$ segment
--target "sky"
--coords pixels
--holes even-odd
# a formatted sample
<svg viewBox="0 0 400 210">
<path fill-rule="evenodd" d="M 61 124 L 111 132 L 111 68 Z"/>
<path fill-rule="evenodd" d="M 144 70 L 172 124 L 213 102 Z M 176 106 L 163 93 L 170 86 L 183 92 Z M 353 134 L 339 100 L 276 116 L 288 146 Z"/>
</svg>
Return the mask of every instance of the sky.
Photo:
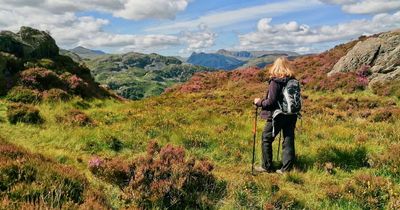
<svg viewBox="0 0 400 210">
<path fill-rule="evenodd" d="M 139 52 L 148 53 L 158 53 L 163 55 L 188 56 L 194 52 L 213 52 L 219 49 L 238 50 L 284 50 L 293 51 L 304 54 L 321 52 L 331 48 L 338 44 L 349 41 L 363 35 L 368 35 L 400 28 L 400 0 L 0 0 L 0 30 L 8 30 L 17 32 L 21 26 L 29 26 L 47 31 L 53 36 L 60 47 L 67 49 L 82 46 L 92 49 L 102 50 L 109 53 Z"/>
</svg>

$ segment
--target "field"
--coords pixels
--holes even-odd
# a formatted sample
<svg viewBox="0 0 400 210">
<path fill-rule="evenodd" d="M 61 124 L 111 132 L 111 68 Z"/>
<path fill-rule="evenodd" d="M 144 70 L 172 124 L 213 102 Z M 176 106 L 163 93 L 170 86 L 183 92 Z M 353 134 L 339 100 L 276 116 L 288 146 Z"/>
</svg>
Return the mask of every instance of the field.
<svg viewBox="0 0 400 210">
<path fill-rule="evenodd" d="M 288 209 L 398 209 L 400 205 L 400 159 L 399 106 L 400 102 L 399 98 L 377 96 L 368 91 L 357 91 L 346 95 L 340 91 L 328 92 L 305 90 L 304 120 L 298 122 L 296 132 L 296 146 L 298 162 L 294 171 L 282 176 L 277 174 L 260 174 L 256 176 L 251 176 L 252 126 L 254 108 L 250 105 L 252 98 L 263 95 L 266 85 L 256 79 L 251 82 L 239 79 L 238 81 L 228 81 L 217 88 L 194 92 L 175 92 L 139 101 L 125 102 L 113 100 L 85 100 L 75 98 L 68 102 L 44 102 L 36 105 L 44 122 L 38 125 L 19 123 L 14 125 L 7 122 L 7 103 L 5 99 L 0 100 L 0 133 L 8 144 L 15 144 L 34 154 L 38 153 L 48 158 L 56 164 L 71 167 L 88 180 L 88 188 L 103 191 L 105 195 L 107 205 L 114 208 L 122 208 L 128 206 L 120 187 L 93 174 L 89 167 L 89 162 L 95 157 L 114 159 L 131 160 L 145 153 L 148 142 L 153 140 L 162 145 L 171 144 L 184 147 L 187 152 L 186 156 L 209 160 L 215 167 L 213 173 L 222 184 L 218 199 L 213 204 L 213 208 L 224 209 L 260 209 L 267 208 Z M 70 110 L 79 110 L 91 119 L 83 123 L 67 120 Z M 257 161 L 260 156 L 260 136 L 264 122 L 260 119 L 257 146 Z M 274 144 L 274 155 L 277 147 L 277 140 Z"/>
<path fill-rule="evenodd" d="M 169 87 L 163 94 L 135 101 L 124 100 L 98 85 L 93 79 L 94 72 L 66 57 L 57 55 L 51 59 L 38 59 L 24 64 L 26 58 L 20 58 L 2 53 L 4 69 L 13 70 L 14 77 L 3 77 L 2 88 L 12 85 L 0 99 L 0 209 L 212 209 L 400 209 L 400 94 L 397 80 L 383 80 L 373 86 L 370 80 L 371 66 L 362 64 L 355 72 L 340 72 L 327 77 L 335 64 L 358 42 L 368 38 L 361 38 L 317 55 L 300 56 L 291 63 L 303 88 L 304 107 L 302 120 L 298 122 L 296 132 L 297 161 L 295 170 L 284 175 L 273 173 L 253 176 L 250 171 L 251 167 L 254 108 L 252 102 L 254 98 L 264 96 L 268 77 L 265 71 L 257 68 L 247 68 L 233 71 L 199 72 L 195 69 L 171 66 L 160 72 L 131 68 L 119 75 L 103 75 L 110 83 L 139 81 L 144 83 L 136 84 L 152 93 L 141 95 L 145 97 L 161 93 L 164 88 Z M 260 158 L 260 135 L 265 122 L 258 120 L 257 165 Z M 274 150 L 275 155 L 279 144 L 275 141 Z M 277 168 L 281 157 L 275 157 Z M 153 84 L 164 84 L 161 89 Z M 129 80 L 128 76 L 138 80 Z M 181 83 L 172 87 L 172 83 Z M 136 94 L 135 88 L 131 93 Z"/>
</svg>

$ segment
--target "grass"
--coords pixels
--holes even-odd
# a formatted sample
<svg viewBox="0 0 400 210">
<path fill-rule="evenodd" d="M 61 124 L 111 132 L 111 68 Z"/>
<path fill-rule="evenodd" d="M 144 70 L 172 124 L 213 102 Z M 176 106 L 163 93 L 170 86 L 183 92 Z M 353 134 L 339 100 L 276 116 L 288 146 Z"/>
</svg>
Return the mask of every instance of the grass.
<svg viewBox="0 0 400 210">
<path fill-rule="evenodd" d="M 373 156 L 386 153 L 390 144 L 400 144 L 400 135 L 398 131 L 400 121 L 398 117 L 392 121 L 372 122 L 357 115 L 345 117 L 341 119 L 324 111 L 320 114 L 306 111 L 312 106 L 307 107 L 303 120 L 297 124 L 296 148 L 298 159 L 297 170 L 286 175 L 268 174 L 250 175 L 251 162 L 253 110 L 250 99 L 259 95 L 264 87 L 259 86 L 246 93 L 239 91 L 240 87 L 228 86 L 212 91 L 204 91 L 199 93 L 169 94 L 139 101 L 123 102 L 111 100 L 101 100 L 83 101 L 77 98 L 65 103 L 43 103 L 36 105 L 45 122 L 40 125 L 17 124 L 12 126 L 6 119 L 6 100 L 0 100 L 0 135 L 9 142 L 23 147 L 31 152 L 43 154 L 61 164 L 73 167 L 84 174 L 93 188 L 104 189 L 108 201 L 116 209 L 124 206 L 119 188 L 94 177 L 88 169 L 88 160 L 94 156 L 131 160 L 145 152 L 147 143 L 154 139 L 162 145 L 168 144 L 181 145 L 188 151 L 188 155 L 201 159 L 209 159 L 217 166 L 214 172 L 217 177 L 227 181 L 227 195 L 217 203 L 216 209 L 261 209 L 269 207 L 281 208 L 330 209 L 359 209 L 366 208 L 364 204 L 370 202 L 370 207 L 390 208 L 390 203 L 399 198 L 399 174 L 390 170 L 391 164 L 382 159 L 380 166 L 371 166 L 368 161 L 375 160 Z M 374 201 L 355 198 L 344 189 L 357 179 L 356 174 L 372 174 L 377 177 L 381 177 L 390 184 L 389 191 L 378 194 L 387 197 L 382 205 L 374 205 Z M 332 93 L 328 97 L 325 93 L 306 91 L 305 94 L 316 103 L 315 107 L 322 107 L 326 97 L 353 98 L 367 97 L 378 101 L 393 100 L 399 105 L 398 98 L 378 97 L 367 91 L 350 94 Z M 56 116 L 73 109 L 78 109 L 87 115 L 95 122 L 94 126 L 75 126 L 57 122 Z M 333 163 L 334 174 L 328 173 L 324 167 L 327 162 Z M 260 131 L 256 149 L 257 159 L 260 160 Z M 356 185 L 357 190 L 370 190 L 370 188 Z M 345 111 L 335 108 L 324 108 L 340 113 Z M 262 130 L 264 124 L 260 119 L 258 130 Z M 274 155 L 278 145 L 274 143 Z"/>
</svg>

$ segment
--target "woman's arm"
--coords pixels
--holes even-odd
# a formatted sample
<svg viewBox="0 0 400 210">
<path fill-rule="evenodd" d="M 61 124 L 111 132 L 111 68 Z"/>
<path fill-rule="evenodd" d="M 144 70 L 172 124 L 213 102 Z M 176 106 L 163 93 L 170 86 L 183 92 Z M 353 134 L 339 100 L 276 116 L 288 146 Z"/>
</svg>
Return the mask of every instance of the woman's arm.
<svg viewBox="0 0 400 210">
<path fill-rule="evenodd" d="M 274 111 L 271 109 L 274 109 L 274 105 L 275 105 L 277 101 L 278 91 L 278 84 L 274 81 L 272 80 L 269 86 L 268 95 L 268 97 L 267 98 L 260 101 L 256 104 L 258 107 L 262 107 L 264 109 L 268 111 Z"/>
</svg>

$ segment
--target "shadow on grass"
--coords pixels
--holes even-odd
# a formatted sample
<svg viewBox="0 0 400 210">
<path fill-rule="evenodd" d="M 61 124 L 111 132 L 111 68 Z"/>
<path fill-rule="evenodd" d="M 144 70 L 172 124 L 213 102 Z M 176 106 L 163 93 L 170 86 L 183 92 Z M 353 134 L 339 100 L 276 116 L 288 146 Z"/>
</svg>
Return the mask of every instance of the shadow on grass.
<svg viewBox="0 0 400 210">
<path fill-rule="evenodd" d="M 300 171 L 305 172 L 312 168 L 313 167 L 315 162 L 315 157 L 313 157 L 309 155 L 298 155 L 296 159 L 295 168 L 299 170 Z"/>
<path fill-rule="evenodd" d="M 301 155 L 297 156 L 295 167 L 299 170 L 305 172 L 314 167 L 322 169 L 324 168 L 326 163 L 333 163 L 334 167 L 338 167 L 345 171 L 349 171 L 368 166 L 367 159 L 367 152 L 365 147 L 358 147 L 340 148 L 336 146 L 331 145 L 329 146 L 323 147 L 318 150 L 316 155 Z"/>
<path fill-rule="evenodd" d="M 334 164 L 335 167 L 339 167 L 345 171 L 349 171 L 360 168 L 368 166 L 367 159 L 367 152 L 365 147 L 356 147 L 340 148 L 336 146 L 330 146 L 324 147 L 319 149 L 316 156 L 316 162 L 317 166 L 322 167 L 326 163 L 330 162 Z"/>
</svg>

